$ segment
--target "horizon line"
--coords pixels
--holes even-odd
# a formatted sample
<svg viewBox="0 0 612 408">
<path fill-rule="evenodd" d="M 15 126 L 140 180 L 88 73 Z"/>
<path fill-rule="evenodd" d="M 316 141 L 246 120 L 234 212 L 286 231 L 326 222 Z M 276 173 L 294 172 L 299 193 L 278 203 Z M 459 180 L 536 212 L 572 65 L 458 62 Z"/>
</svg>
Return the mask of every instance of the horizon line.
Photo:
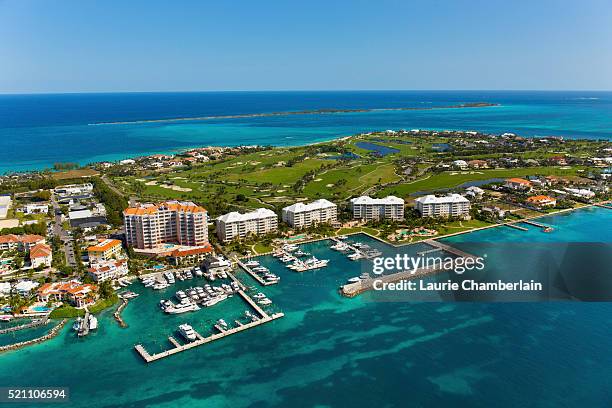
<svg viewBox="0 0 612 408">
<path fill-rule="evenodd" d="M 578 89 L 284 89 L 278 90 L 263 89 L 259 90 L 162 90 L 140 91 L 131 91 L 127 90 L 119 91 L 88 91 L 84 90 L 76 91 L 53 91 L 31 92 L 0 92 L 0 96 L 55 95 L 103 94 L 143 94 L 200 93 L 266 93 L 313 92 L 552 92 L 596 92 L 601 93 L 612 92 L 612 89 L 608 90 Z"/>
</svg>

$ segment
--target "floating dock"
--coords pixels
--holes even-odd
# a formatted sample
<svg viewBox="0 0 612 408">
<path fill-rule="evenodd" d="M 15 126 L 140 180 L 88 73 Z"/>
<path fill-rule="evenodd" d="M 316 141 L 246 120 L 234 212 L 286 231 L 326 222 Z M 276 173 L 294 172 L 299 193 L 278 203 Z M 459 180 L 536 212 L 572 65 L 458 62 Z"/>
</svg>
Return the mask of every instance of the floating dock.
<svg viewBox="0 0 612 408">
<path fill-rule="evenodd" d="M 242 331 L 261 325 L 284 316 L 283 312 L 270 315 L 267 313 L 243 291 L 241 289 L 238 293 L 260 316 L 259 320 L 243 324 L 237 327 L 224 330 L 215 325 L 219 333 L 213 334 L 207 337 L 204 337 L 196 332 L 197 340 L 181 345 L 177 340 L 170 336 L 169 341 L 175 346 L 171 349 L 155 354 L 151 354 L 140 344 L 135 345 L 136 352 L 148 363 L 176 354 L 180 352 L 194 348 Z"/>
<path fill-rule="evenodd" d="M 375 281 L 379 281 L 383 283 L 390 283 L 404 280 L 408 280 L 420 278 L 432 275 L 444 271 L 444 268 L 420 268 L 415 271 L 403 271 L 387 275 L 383 275 L 353 283 L 349 283 L 341 286 L 340 290 L 342 295 L 348 297 L 353 297 L 372 289 Z M 466 252 L 434 240 L 425 240 L 424 242 L 435 248 L 421 253 L 444 251 L 462 258 L 473 259 L 477 257 Z"/>
<path fill-rule="evenodd" d="M 272 282 L 267 281 L 261 278 L 258 274 L 251 270 L 251 268 L 247 267 L 242 261 L 238 260 L 236 260 L 237 264 L 244 270 L 260 284 L 260 285 L 265 286 L 273 285 L 278 283 L 278 281 Z"/>
</svg>

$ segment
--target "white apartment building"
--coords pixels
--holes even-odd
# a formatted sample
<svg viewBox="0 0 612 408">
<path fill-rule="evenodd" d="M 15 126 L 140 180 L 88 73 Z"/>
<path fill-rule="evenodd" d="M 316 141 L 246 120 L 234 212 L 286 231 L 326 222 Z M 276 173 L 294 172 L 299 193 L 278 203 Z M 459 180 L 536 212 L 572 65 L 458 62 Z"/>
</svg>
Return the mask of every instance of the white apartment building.
<svg viewBox="0 0 612 408">
<path fill-rule="evenodd" d="M 293 228 L 299 228 L 308 227 L 313 224 L 328 223 L 336 222 L 337 218 L 337 205 L 325 199 L 319 199 L 309 204 L 297 203 L 282 209 L 282 220 Z"/>
<path fill-rule="evenodd" d="M 377 199 L 366 196 L 350 199 L 352 213 L 354 219 L 360 219 L 368 221 L 385 219 L 398 220 L 404 220 L 404 200 L 394 196 L 388 196 L 384 198 Z"/>
<path fill-rule="evenodd" d="M 167 242 L 176 243 L 187 246 L 202 246 L 208 244 L 207 210 L 191 202 L 169 201 L 157 204 L 144 204 L 128 208 L 123 213 L 127 245 L 140 249 L 155 249 Z"/>
<path fill-rule="evenodd" d="M 416 199 L 415 202 L 416 208 L 420 213 L 422 217 L 464 217 L 469 215 L 470 207 L 470 203 L 468 199 L 458 194 L 450 194 L 450 195 L 438 197 L 434 195 L 427 195 Z"/>
<path fill-rule="evenodd" d="M 126 259 L 118 260 L 106 261 L 100 262 L 93 265 L 88 269 L 88 273 L 96 283 L 102 282 L 108 280 L 112 280 L 127 276 L 129 271 L 128 267 L 128 263 Z"/>
<path fill-rule="evenodd" d="M 217 235 L 222 242 L 230 241 L 237 237 L 242 239 L 249 234 L 261 235 L 269 232 L 276 231 L 278 227 L 278 218 L 275 212 L 269 209 L 263 208 L 256 209 L 258 210 L 243 214 L 236 212 L 231 212 L 217 218 L 216 223 Z"/>
</svg>

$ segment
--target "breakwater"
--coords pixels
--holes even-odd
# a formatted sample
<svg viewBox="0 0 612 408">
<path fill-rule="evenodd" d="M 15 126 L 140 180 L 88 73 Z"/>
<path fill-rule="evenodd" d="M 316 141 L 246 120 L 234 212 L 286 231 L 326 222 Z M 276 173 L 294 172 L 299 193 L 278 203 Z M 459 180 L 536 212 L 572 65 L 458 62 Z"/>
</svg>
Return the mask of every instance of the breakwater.
<svg viewBox="0 0 612 408">
<path fill-rule="evenodd" d="M 0 330 L 0 334 L 4 334 L 7 333 L 35 327 L 43 325 L 48 323 L 49 320 L 47 316 L 44 318 L 32 321 L 32 322 L 17 326 L 15 326 L 7 328 Z"/>
<path fill-rule="evenodd" d="M 35 339 L 30 340 L 12 344 L 0 347 L 0 352 L 15 350 L 31 345 L 40 343 L 55 337 L 64 326 L 68 319 L 64 319 L 54 327 L 46 334 L 42 336 Z"/>
</svg>

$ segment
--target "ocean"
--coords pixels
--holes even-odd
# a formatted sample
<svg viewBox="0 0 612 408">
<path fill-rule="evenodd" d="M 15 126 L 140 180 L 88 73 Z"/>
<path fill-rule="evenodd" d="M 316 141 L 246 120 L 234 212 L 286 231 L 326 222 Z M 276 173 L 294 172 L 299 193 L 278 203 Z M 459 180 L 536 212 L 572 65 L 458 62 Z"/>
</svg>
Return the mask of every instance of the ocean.
<svg viewBox="0 0 612 408">
<path fill-rule="evenodd" d="M 166 153 L 193 147 L 212 145 L 247 145 L 251 144 L 284 146 L 308 144 L 368 131 L 406 128 L 475 130 L 494 133 L 511 132 L 527 136 L 562 136 L 572 138 L 610 139 L 612 135 L 612 92 L 582 92 L 402 91 L 324 92 L 234 92 L 71 94 L 0 95 L 0 173 L 51 168 L 55 162 L 77 162 L 81 164 L 156 153 Z M 93 125 L 108 122 L 124 122 L 309 110 L 314 109 L 375 109 L 367 112 L 275 116 L 169 122 Z M 390 111 L 384 108 L 435 108 L 472 102 L 486 102 L 500 105 L 479 108 Z"/>
<path fill-rule="evenodd" d="M 336 290 L 349 277 L 360 274 L 358 264 L 330 249 L 325 241 L 304 245 L 305 250 L 332 261 L 328 268 L 302 273 L 291 272 L 270 256 L 259 259 L 282 278 L 279 284 L 261 289 L 286 316 L 247 331 L 146 365 L 132 348 L 139 342 L 153 353 L 170 347 L 167 339 L 181 322 L 190 322 L 199 333 L 207 334 L 212 322 L 221 317 L 230 322 L 244 312 L 246 306 L 235 297 L 211 308 L 179 316 L 165 316 L 156 305 L 160 298 L 168 298 L 179 288 L 195 285 L 194 281 L 181 282 L 159 293 L 136 284 L 131 289 L 141 293 L 122 313 L 129 327 L 121 330 L 108 310 L 102 314 L 98 331 L 81 340 L 67 327 L 55 338 L 42 344 L 0 355 L 0 385 L 5 386 L 61 386 L 70 388 L 70 407 L 337 407 L 528 407 L 609 407 L 612 372 L 610 327 L 612 307 L 611 303 L 562 302 L 540 303 L 504 303 L 372 302 L 366 295 L 346 300 Z M 594 207 L 538 220 L 555 228 L 552 233 L 543 233 L 534 227 L 525 232 L 505 227 L 480 231 L 447 239 L 448 244 L 459 245 L 494 240 L 499 243 L 534 242 L 568 242 L 585 241 L 612 244 L 611 210 Z M 517 257 L 512 251 L 495 255 L 499 263 L 511 262 Z M 384 244 L 362 235 L 358 240 L 384 249 Z M 249 285 L 257 284 L 242 272 L 237 275 Z M 535 267 L 527 262 L 523 268 Z"/>
</svg>

